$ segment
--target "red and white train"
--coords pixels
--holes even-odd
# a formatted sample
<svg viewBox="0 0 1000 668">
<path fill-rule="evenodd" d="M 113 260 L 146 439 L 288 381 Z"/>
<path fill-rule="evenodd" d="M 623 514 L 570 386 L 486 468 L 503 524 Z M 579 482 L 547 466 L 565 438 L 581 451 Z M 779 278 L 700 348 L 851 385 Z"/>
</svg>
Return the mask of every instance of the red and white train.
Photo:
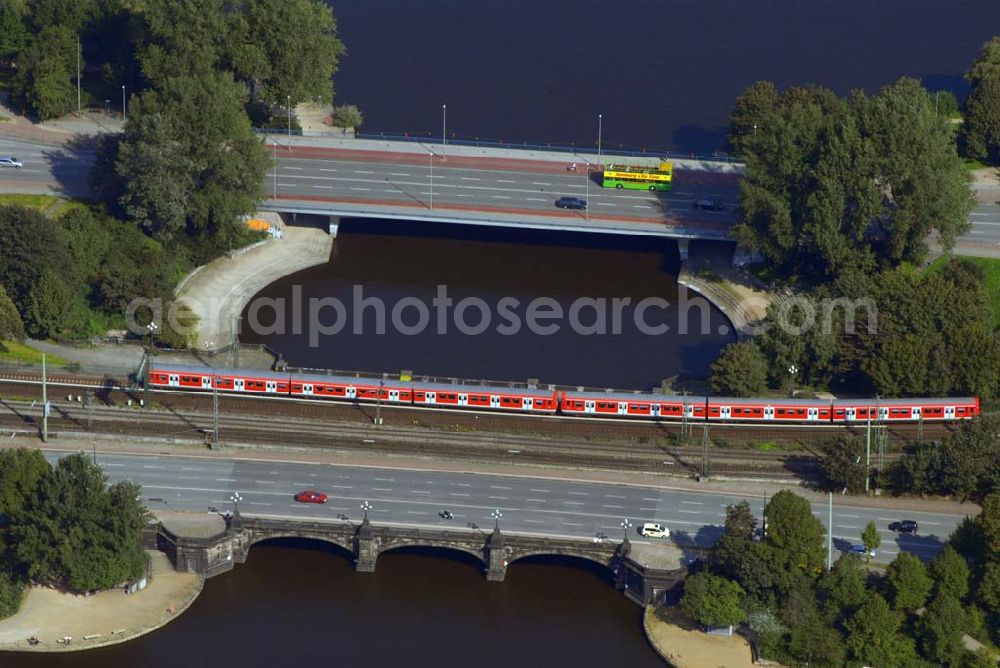
<svg viewBox="0 0 1000 668">
<path fill-rule="evenodd" d="M 152 387 L 223 391 L 240 393 L 335 399 L 421 406 L 574 416 L 633 417 L 656 419 L 693 419 L 747 422 L 858 422 L 870 419 L 885 422 L 918 421 L 948 421 L 968 419 L 980 414 L 980 401 L 977 397 L 886 399 L 876 401 L 861 399 L 839 399 L 828 401 L 809 399 L 750 399 L 623 393 L 600 393 L 398 381 L 343 376 L 221 369 L 180 365 L 154 364 L 149 371 L 149 382 Z"/>
</svg>

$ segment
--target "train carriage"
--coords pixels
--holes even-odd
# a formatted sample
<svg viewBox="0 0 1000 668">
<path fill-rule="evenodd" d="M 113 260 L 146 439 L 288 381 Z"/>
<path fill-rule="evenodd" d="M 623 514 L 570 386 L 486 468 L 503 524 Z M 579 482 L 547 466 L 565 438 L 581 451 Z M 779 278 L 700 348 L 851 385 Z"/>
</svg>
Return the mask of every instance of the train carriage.
<svg viewBox="0 0 1000 668">
<path fill-rule="evenodd" d="M 954 398 L 930 398 L 882 399 L 875 403 L 870 400 L 837 400 L 833 401 L 834 411 L 833 420 L 837 422 L 846 422 L 867 421 L 870 414 L 871 420 L 886 421 L 911 421 L 928 420 L 932 421 L 969 419 L 980 414 L 980 400 L 975 397 L 958 397 Z"/>
<path fill-rule="evenodd" d="M 180 365 L 165 365 L 153 366 L 148 373 L 150 386 L 158 387 L 209 390 L 216 388 L 222 391 L 261 394 L 289 394 L 289 375 L 284 373 L 250 370 L 238 370 Z"/>
<path fill-rule="evenodd" d="M 558 407 L 558 396 L 555 391 L 483 386 L 455 385 L 423 382 L 415 383 L 413 401 L 415 405 L 431 405 L 449 407 L 460 407 L 540 413 L 555 413 Z"/>
<path fill-rule="evenodd" d="M 566 391 L 560 397 L 561 412 L 566 415 L 585 415 L 626 416 L 682 419 L 685 415 L 689 418 L 705 416 L 705 397 L 674 397 L 645 394 L 609 393 L 591 393 Z"/>
<path fill-rule="evenodd" d="M 411 403 L 413 394 L 412 384 L 403 381 L 343 376 L 333 376 L 313 374 L 292 374 L 289 395 L 303 397 L 334 398 L 362 401 L 383 401 L 389 403 Z"/>
</svg>

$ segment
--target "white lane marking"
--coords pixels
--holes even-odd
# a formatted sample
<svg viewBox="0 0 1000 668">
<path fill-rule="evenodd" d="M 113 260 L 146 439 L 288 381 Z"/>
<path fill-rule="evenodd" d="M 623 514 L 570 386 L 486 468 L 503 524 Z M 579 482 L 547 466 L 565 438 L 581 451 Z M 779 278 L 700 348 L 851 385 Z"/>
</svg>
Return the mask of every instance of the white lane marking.
<svg viewBox="0 0 1000 668">
<path fill-rule="evenodd" d="M 202 471 L 205 470 L 201 467 L 182 467 L 181 470 L 184 471 Z"/>
<path fill-rule="evenodd" d="M 542 524 L 546 523 L 545 522 L 540 520 L 526 519 L 522 520 L 527 523 Z"/>
<path fill-rule="evenodd" d="M 347 485 L 327 485 L 332 488 L 345 489 L 353 489 L 353 486 Z"/>
<path fill-rule="evenodd" d="M 428 512 L 414 511 L 407 511 L 407 514 L 414 515 L 430 515 L 430 513 Z"/>
<path fill-rule="evenodd" d="M 471 483 L 454 483 L 459 487 L 467 487 L 465 488 L 471 487 Z"/>
<path fill-rule="evenodd" d="M 116 463 L 104 463 L 103 462 L 102 467 L 122 467 L 126 466 L 124 464 Z"/>
<path fill-rule="evenodd" d="M 495 485 L 491 485 L 490 488 L 492 489 L 507 490 L 511 490 L 512 488 L 513 487 Z"/>
<path fill-rule="evenodd" d="M 282 165 L 282 168 L 288 170 L 300 170 L 300 171 L 304 169 L 303 167 L 298 167 Z"/>
<path fill-rule="evenodd" d="M 529 491 L 532 492 L 546 493 L 550 493 L 550 490 L 546 489 L 541 489 L 529 488 Z"/>
<path fill-rule="evenodd" d="M 236 482 L 236 479 L 228 478 L 217 478 L 216 481 L 221 482 Z"/>
<path fill-rule="evenodd" d="M 490 496 L 487 498 L 491 499 L 500 500 L 509 500 L 509 497 L 503 496 Z"/>
<path fill-rule="evenodd" d="M 372 488 L 372 491 L 387 492 L 393 491 L 390 489 L 392 488 Z"/>
<path fill-rule="evenodd" d="M 547 200 L 543 198 L 525 198 L 525 201 L 542 202 L 546 202 Z"/>
<path fill-rule="evenodd" d="M 566 526 L 570 526 L 581 527 L 584 525 L 577 523 L 573 523 L 563 522 L 562 525 Z"/>
<path fill-rule="evenodd" d="M 319 171 L 324 172 L 335 172 L 340 171 L 336 169 L 324 168 L 320 168 Z"/>
<path fill-rule="evenodd" d="M 856 530 L 860 529 L 860 527 L 849 525 L 836 524 L 834 525 L 836 528 L 845 529 L 852 529 Z"/>
<path fill-rule="evenodd" d="M 331 189 L 335 188 L 333 186 L 321 185 L 313 185 L 313 188 L 320 189 Z"/>
<path fill-rule="evenodd" d="M 642 497 L 642 500 L 646 501 L 650 501 L 657 502 L 661 499 L 657 498 L 654 498 Z"/>
<path fill-rule="evenodd" d="M 471 496 L 469 494 L 461 493 L 449 493 L 449 496 L 462 497 L 467 497 Z"/>
<path fill-rule="evenodd" d="M 513 199 L 509 196 L 497 195 L 492 195 L 491 198 L 494 199 Z"/>
<path fill-rule="evenodd" d="M 144 465 L 143 468 L 146 469 L 163 469 L 166 467 L 164 466 L 148 465 Z"/>
<path fill-rule="evenodd" d="M 616 505 L 612 505 L 606 504 L 602 506 L 605 508 L 623 509 L 624 507 L 625 506 Z"/>
<path fill-rule="evenodd" d="M 585 504 L 582 502 L 564 501 L 563 503 L 567 505 L 570 505 L 581 506 Z"/>
<path fill-rule="evenodd" d="M 693 514 L 702 514 L 701 511 L 689 510 L 678 509 L 676 512 L 680 513 Z"/>
<path fill-rule="evenodd" d="M 460 177 L 460 180 L 467 181 L 479 181 L 482 179 L 470 177 Z"/>
<path fill-rule="evenodd" d="M 856 515 L 839 514 L 835 514 L 836 517 L 845 518 L 858 519 L 861 517 Z"/>
<path fill-rule="evenodd" d="M 624 499 L 627 498 L 623 495 L 620 495 L 606 494 L 606 498 Z"/>
<path fill-rule="evenodd" d="M 584 492 L 581 492 L 569 491 L 566 493 L 570 495 L 583 496 L 588 496 L 588 493 Z"/>
<path fill-rule="evenodd" d="M 409 177 L 410 175 L 411 174 L 405 173 L 391 173 L 390 171 L 390 176 L 394 176 Z"/>
<path fill-rule="evenodd" d="M 273 505 L 272 503 L 264 502 L 245 501 L 244 503 L 246 503 L 250 505 L 269 506 Z"/>
<path fill-rule="evenodd" d="M 540 499 L 526 498 L 525 501 L 528 502 L 532 502 L 545 503 L 548 501 L 544 499 Z"/>
<path fill-rule="evenodd" d="M 691 501 L 686 501 L 682 500 L 681 502 L 682 504 L 691 505 L 704 505 L 703 502 Z"/>
<path fill-rule="evenodd" d="M 376 173 L 373 171 L 355 170 L 355 173 L 360 174 L 373 175 Z"/>
<path fill-rule="evenodd" d="M 383 482 L 393 482 L 396 480 L 393 478 L 384 478 L 376 477 L 375 476 L 374 481 Z"/>
<path fill-rule="evenodd" d="M 549 186 L 551 185 L 551 183 L 545 182 L 532 182 L 532 185 Z"/>
<path fill-rule="evenodd" d="M 497 182 L 500 183 L 517 183 L 516 181 L 512 180 L 506 180 L 498 179 Z"/>
<path fill-rule="evenodd" d="M 269 481 L 255 480 L 254 483 L 259 484 L 276 484 L 276 481 Z"/>
<path fill-rule="evenodd" d="M 422 494 L 431 494 L 431 491 L 421 490 L 409 490 L 409 493 Z"/>
<path fill-rule="evenodd" d="M 355 191 L 369 191 L 372 189 L 368 188 L 365 188 L 351 187 L 350 190 Z"/>
</svg>

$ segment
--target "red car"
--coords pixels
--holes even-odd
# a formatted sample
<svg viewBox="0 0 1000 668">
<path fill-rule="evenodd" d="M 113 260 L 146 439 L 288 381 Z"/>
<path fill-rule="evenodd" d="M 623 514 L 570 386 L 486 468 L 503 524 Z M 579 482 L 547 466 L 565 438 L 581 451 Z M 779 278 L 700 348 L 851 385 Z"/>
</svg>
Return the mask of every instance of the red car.
<svg viewBox="0 0 1000 668">
<path fill-rule="evenodd" d="M 327 502 L 328 497 L 326 494 L 313 490 L 307 490 L 297 493 L 294 498 L 297 502 L 306 503 L 313 503 L 322 504 Z"/>
</svg>

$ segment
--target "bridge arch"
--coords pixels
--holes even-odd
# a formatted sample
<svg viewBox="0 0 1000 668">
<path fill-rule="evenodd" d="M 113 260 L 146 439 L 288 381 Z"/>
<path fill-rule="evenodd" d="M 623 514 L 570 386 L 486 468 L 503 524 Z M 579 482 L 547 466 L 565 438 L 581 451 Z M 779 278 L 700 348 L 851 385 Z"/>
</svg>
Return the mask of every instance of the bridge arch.
<svg viewBox="0 0 1000 668">
<path fill-rule="evenodd" d="M 597 565 L 606 570 L 608 574 L 613 574 L 613 569 L 611 565 L 612 556 L 597 555 L 589 554 L 583 552 L 577 553 L 566 551 L 537 550 L 524 552 L 516 551 L 507 558 L 507 565 L 508 567 L 518 561 L 533 557 L 554 558 L 565 558 L 577 560 Z"/>
<path fill-rule="evenodd" d="M 275 540 L 308 540 L 331 545 L 346 553 L 347 556 L 353 559 L 354 553 L 353 545 L 349 543 L 339 540 L 329 535 L 305 533 L 301 532 L 273 533 L 258 533 L 254 532 L 246 546 L 247 553 L 255 545 L 263 542 Z"/>
<path fill-rule="evenodd" d="M 392 541 L 379 546 L 378 555 L 384 554 L 388 552 L 411 548 L 421 549 L 444 553 L 458 553 L 470 556 L 474 558 L 476 562 L 483 566 L 486 565 L 482 551 L 478 551 L 467 546 L 456 544 L 442 544 L 429 541 L 425 542 L 401 541 Z"/>
</svg>

